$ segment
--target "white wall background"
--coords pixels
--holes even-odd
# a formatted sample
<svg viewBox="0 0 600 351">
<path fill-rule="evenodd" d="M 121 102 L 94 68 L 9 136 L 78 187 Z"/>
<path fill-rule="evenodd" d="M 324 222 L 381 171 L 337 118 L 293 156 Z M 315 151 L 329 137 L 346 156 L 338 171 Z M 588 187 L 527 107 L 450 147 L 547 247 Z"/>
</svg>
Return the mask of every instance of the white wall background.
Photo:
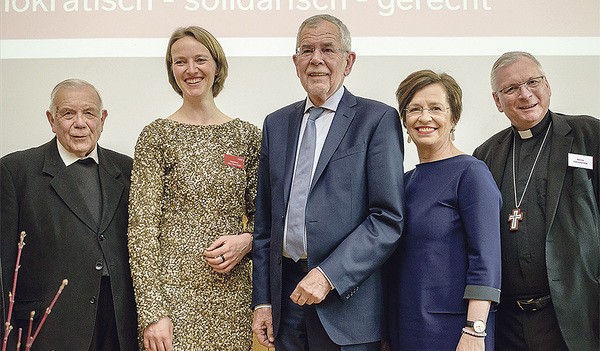
<svg viewBox="0 0 600 351">
<path fill-rule="evenodd" d="M 54 137 L 44 114 L 49 103 L 49 94 L 56 83 L 67 78 L 82 78 L 94 84 L 100 91 L 109 114 L 100 141 L 101 145 L 132 156 L 136 139 L 142 128 L 154 119 L 167 117 L 180 106 L 181 100 L 168 84 L 163 58 L 153 57 L 140 58 L 128 57 L 124 58 L 88 58 L 0 59 L 1 84 L 0 89 L 0 157 L 14 151 L 39 145 Z M 497 111 L 493 102 L 489 82 L 489 71 L 494 61 L 503 51 L 493 55 L 473 56 L 371 56 L 361 55 L 360 48 L 355 48 L 358 58 L 352 72 L 345 82 L 346 87 L 354 94 L 379 100 L 396 107 L 394 93 L 399 83 L 411 72 L 421 69 L 430 69 L 447 72 L 455 78 L 462 88 L 464 111 L 456 131 L 456 146 L 467 154 L 496 132 L 510 125 L 505 116 Z M 304 98 L 305 94 L 296 75 L 291 57 L 243 57 L 229 57 L 230 71 L 225 88 L 216 100 L 219 108 L 228 115 L 246 120 L 260 126 L 266 114 L 287 104 Z M 544 55 L 531 51 L 543 64 L 552 89 L 551 110 L 572 114 L 588 114 L 600 118 L 600 55 Z M 414 145 L 406 144 L 405 169 L 411 169 L 418 161 Z M 293 42 L 287 50 L 292 53 Z"/>
</svg>

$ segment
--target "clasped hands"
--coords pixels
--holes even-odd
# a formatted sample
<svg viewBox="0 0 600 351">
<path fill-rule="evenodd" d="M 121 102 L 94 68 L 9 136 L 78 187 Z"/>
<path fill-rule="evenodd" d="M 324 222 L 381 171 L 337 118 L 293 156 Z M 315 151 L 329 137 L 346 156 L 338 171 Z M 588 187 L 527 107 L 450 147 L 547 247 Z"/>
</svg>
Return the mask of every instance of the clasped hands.
<svg viewBox="0 0 600 351">
<path fill-rule="evenodd" d="M 220 237 L 209 246 L 203 254 L 206 258 L 208 264 L 216 273 L 226 273 L 233 269 L 252 248 L 252 234 L 248 233 L 244 233 L 239 235 L 226 235 Z"/>
</svg>

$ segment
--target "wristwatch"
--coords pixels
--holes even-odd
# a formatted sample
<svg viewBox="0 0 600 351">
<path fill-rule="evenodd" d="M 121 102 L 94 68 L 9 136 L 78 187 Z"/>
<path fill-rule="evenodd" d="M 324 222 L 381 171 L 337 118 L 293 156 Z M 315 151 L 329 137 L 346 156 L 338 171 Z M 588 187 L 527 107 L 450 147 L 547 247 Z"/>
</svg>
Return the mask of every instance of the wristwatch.
<svg viewBox="0 0 600 351">
<path fill-rule="evenodd" d="M 474 331 L 478 333 L 482 333 L 485 332 L 486 328 L 486 324 L 485 322 L 481 320 L 469 321 L 467 319 L 465 326 L 473 328 Z"/>
</svg>

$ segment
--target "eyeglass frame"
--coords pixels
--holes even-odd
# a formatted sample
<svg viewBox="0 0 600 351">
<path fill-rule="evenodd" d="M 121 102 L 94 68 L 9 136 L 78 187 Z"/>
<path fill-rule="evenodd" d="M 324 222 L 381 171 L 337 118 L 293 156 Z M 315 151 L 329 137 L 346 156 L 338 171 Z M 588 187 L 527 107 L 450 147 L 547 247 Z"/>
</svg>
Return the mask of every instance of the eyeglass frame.
<svg viewBox="0 0 600 351">
<path fill-rule="evenodd" d="M 312 58 L 312 57 L 317 50 L 320 51 L 322 56 L 329 57 L 329 53 L 323 52 L 324 49 L 330 49 L 332 50 L 331 54 L 331 58 L 333 58 L 338 51 L 345 53 L 348 53 L 349 51 L 342 48 L 337 48 L 332 45 L 325 45 L 324 47 L 320 48 L 310 45 L 305 45 L 296 48 L 296 55 L 302 58 Z M 303 46 L 306 50 L 308 48 L 312 48 L 312 51 L 309 53 L 305 53 L 301 52 Z"/>
<path fill-rule="evenodd" d="M 494 93 L 501 93 L 504 95 L 511 96 L 520 92 L 523 85 L 526 89 L 531 92 L 539 87 L 539 85 L 534 86 L 536 87 L 529 87 L 530 81 L 540 79 L 539 83 L 538 84 L 545 80 L 545 75 L 539 75 L 541 76 L 532 77 L 526 80 L 525 82 L 517 84 L 510 85 L 499 90 Z M 514 93 L 509 93 L 505 92 L 506 90 L 511 88 L 515 88 Z"/>
<path fill-rule="evenodd" d="M 444 107 L 436 106 L 429 108 L 425 108 L 419 107 L 417 111 L 409 111 L 417 108 L 404 108 L 403 111 L 405 112 L 406 116 L 415 117 L 420 117 L 422 116 L 424 111 L 427 110 L 427 111 L 430 116 L 442 116 L 444 112 L 452 108 L 450 107 Z M 436 112 L 432 113 L 431 110 L 435 108 L 440 108 L 439 113 L 439 114 Z"/>
</svg>

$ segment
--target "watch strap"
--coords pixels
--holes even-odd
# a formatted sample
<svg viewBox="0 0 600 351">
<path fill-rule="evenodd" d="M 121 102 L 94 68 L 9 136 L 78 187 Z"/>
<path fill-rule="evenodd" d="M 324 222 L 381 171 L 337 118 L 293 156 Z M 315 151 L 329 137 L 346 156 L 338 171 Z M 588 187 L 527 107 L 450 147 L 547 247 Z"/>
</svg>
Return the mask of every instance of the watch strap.
<svg viewBox="0 0 600 351">
<path fill-rule="evenodd" d="M 465 327 L 468 327 L 473 328 L 474 331 L 480 333 L 486 332 L 485 331 L 487 326 L 485 322 L 482 320 L 471 321 L 467 320 L 465 324 Z M 483 326 L 483 330 L 477 330 L 482 326 Z M 476 326 L 477 324 L 479 327 L 478 329 Z"/>
</svg>

